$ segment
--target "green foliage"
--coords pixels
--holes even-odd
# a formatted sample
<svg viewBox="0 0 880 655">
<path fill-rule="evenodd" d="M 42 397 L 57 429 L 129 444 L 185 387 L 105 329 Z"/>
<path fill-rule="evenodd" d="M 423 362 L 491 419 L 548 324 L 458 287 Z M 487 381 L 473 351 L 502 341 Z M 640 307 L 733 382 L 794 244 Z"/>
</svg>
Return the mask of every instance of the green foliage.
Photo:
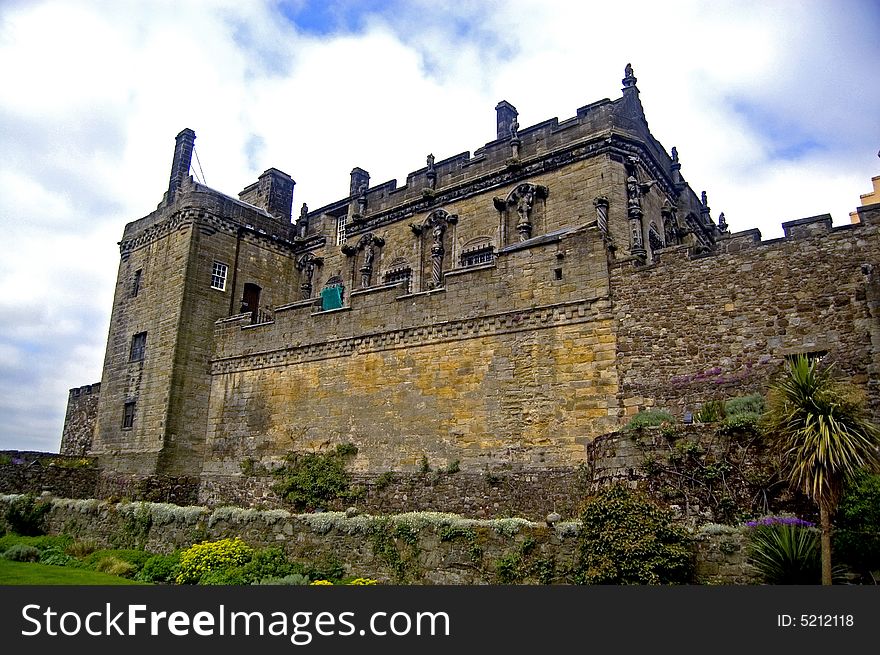
<svg viewBox="0 0 880 655">
<path fill-rule="evenodd" d="M 52 548 L 64 549 L 68 547 L 72 541 L 70 537 L 65 535 L 53 536 L 25 536 L 14 534 L 8 534 L 0 537 L 0 553 L 12 546 L 18 544 L 28 545 L 36 548 L 41 552 L 47 549 Z"/>
<path fill-rule="evenodd" d="M 419 472 L 423 474 L 428 474 L 431 470 L 426 454 L 422 454 L 419 464 Z"/>
<path fill-rule="evenodd" d="M 688 582 L 692 573 L 693 559 L 689 538 L 684 529 L 674 524 L 671 512 L 656 505 L 640 493 L 632 491 L 621 485 L 616 485 L 606 489 L 587 502 L 582 517 L 581 545 L 579 565 L 573 577 L 578 584 L 680 584 Z"/>
<path fill-rule="evenodd" d="M 251 559 L 241 567 L 241 575 L 245 584 L 254 584 L 269 578 L 282 578 L 294 573 L 303 574 L 303 567 L 288 560 L 283 550 L 279 547 L 270 547 L 256 551 Z"/>
<path fill-rule="evenodd" d="M 79 561 L 74 557 L 66 553 L 63 549 L 56 547 L 49 547 L 42 551 L 40 555 L 40 563 L 49 565 L 60 566 L 79 566 Z"/>
<path fill-rule="evenodd" d="M 665 423 L 673 423 L 675 419 L 670 413 L 664 410 L 642 410 L 633 416 L 629 422 L 624 428 L 625 431 L 632 431 L 639 430 L 646 427 L 659 426 Z"/>
<path fill-rule="evenodd" d="M 724 404 L 724 411 L 726 416 L 730 417 L 742 414 L 755 414 L 759 415 L 763 413 L 765 409 L 765 400 L 763 395 L 758 393 L 750 395 L 732 398 L 727 400 Z"/>
<path fill-rule="evenodd" d="M 375 481 L 375 487 L 378 491 L 386 488 L 395 481 L 396 477 L 395 473 L 392 471 L 385 471 L 378 476 Z"/>
<path fill-rule="evenodd" d="M 695 420 L 700 423 L 712 423 L 720 421 L 725 417 L 725 402 L 718 400 L 712 400 L 705 402 L 695 417 Z"/>
<path fill-rule="evenodd" d="M 446 474 L 452 474 L 456 473 L 460 471 L 460 460 L 454 460 L 448 464 L 445 470 Z"/>
<path fill-rule="evenodd" d="M 81 560 L 83 566 L 97 571 L 125 577 L 132 577 L 140 570 L 151 555 L 143 550 L 135 549 L 100 549 L 93 552 Z"/>
<path fill-rule="evenodd" d="M 96 541 L 87 539 L 85 540 L 77 540 L 70 544 L 66 549 L 66 554 L 78 558 L 82 558 L 87 556 L 94 552 L 98 549 L 98 545 Z"/>
<path fill-rule="evenodd" d="M 45 516 L 51 507 L 50 503 L 37 500 L 32 494 L 26 494 L 11 501 L 7 507 L 4 517 L 6 523 L 10 531 L 23 536 L 36 536 L 45 534 Z"/>
<path fill-rule="evenodd" d="M 253 555 L 253 549 L 239 538 L 232 539 L 228 538 L 217 541 L 195 544 L 181 553 L 179 568 L 175 581 L 179 584 L 202 584 L 202 579 L 210 573 L 221 573 L 229 569 L 240 567 L 251 559 Z"/>
<path fill-rule="evenodd" d="M 298 573 L 293 573 L 282 577 L 273 577 L 267 578 L 252 584 L 263 585 L 287 585 L 296 586 L 309 585 L 310 581 L 309 577 Z"/>
<path fill-rule="evenodd" d="M 143 582 L 158 583 L 173 583 L 177 574 L 181 556 L 178 551 L 169 555 L 157 554 L 152 555 L 145 561 L 141 570 L 136 574 L 135 579 Z"/>
<path fill-rule="evenodd" d="M 346 469 L 346 459 L 357 453 L 357 448 L 351 444 L 339 444 L 335 450 L 325 454 L 307 453 L 291 453 L 285 459 L 285 465 L 273 472 L 279 481 L 273 487 L 274 491 L 290 502 L 299 510 L 320 508 L 333 500 L 356 497 L 357 493 L 350 490 L 350 477 Z"/>
<path fill-rule="evenodd" d="M 12 456 L 6 453 L 0 453 L 0 465 L 7 465 L 12 464 L 13 460 Z"/>
<path fill-rule="evenodd" d="M 723 420 L 718 432 L 725 435 L 738 434 L 758 434 L 761 418 L 761 414 L 753 412 L 744 412 L 728 414 Z"/>
<path fill-rule="evenodd" d="M 152 515 L 150 504 L 143 502 L 138 503 L 120 503 L 116 509 L 122 517 L 122 531 L 110 538 L 113 545 L 119 548 L 128 548 L 143 549 L 147 541 L 152 524 Z"/>
<path fill-rule="evenodd" d="M 37 562 L 40 558 L 40 551 L 36 548 L 32 546 L 23 544 L 17 544 L 7 548 L 3 554 L 3 558 L 7 560 L 21 562 Z"/>
<path fill-rule="evenodd" d="M 865 572 L 880 570 L 880 474 L 871 474 L 863 471 L 854 478 L 847 487 L 838 507 L 836 515 L 833 552 L 842 560 L 858 570 Z"/>
<path fill-rule="evenodd" d="M 765 431 L 780 456 L 786 477 L 809 497 L 830 509 L 834 507 L 844 484 L 864 469 L 878 470 L 880 463 L 877 447 L 880 442 L 880 429 L 868 420 L 863 409 L 863 399 L 856 388 L 836 382 L 832 377 L 830 369 L 820 369 L 818 362 L 801 355 L 789 362 L 787 374 L 770 388 L 764 423 Z"/>
<path fill-rule="evenodd" d="M 524 582 L 529 578 L 537 580 L 540 584 L 552 584 L 556 577 L 556 564 L 555 559 L 552 555 L 545 558 L 540 558 L 535 540 L 529 537 L 522 542 L 517 549 L 502 556 L 495 563 L 495 571 L 498 582 L 502 584 L 519 584 Z"/>
<path fill-rule="evenodd" d="M 821 566 L 819 542 L 819 530 L 794 523 L 769 523 L 752 526 L 748 546 L 749 560 L 769 584 L 818 584 L 821 580 Z"/>
<path fill-rule="evenodd" d="M 79 469 L 92 467 L 94 464 L 93 460 L 86 458 L 54 458 L 48 461 L 49 466 L 68 469 Z"/>
<path fill-rule="evenodd" d="M 414 575 L 419 552 L 418 541 L 418 530 L 413 526 L 402 523 L 394 524 L 389 518 L 383 518 L 372 523 L 369 529 L 369 535 L 373 552 L 387 567 L 391 571 L 395 581 L 399 584 L 403 584 Z M 329 577 L 314 575 L 313 579 L 325 579 Z M 404 543 L 408 548 L 398 547 L 398 541 Z"/>
<path fill-rule="evenodd" d="M 97 561 L 94 566 L 94 570 L 99 572 L 122 577 L 131 577 L 135 574 L 137 570 L 136 566 L 131 563 L 117 557 L 111 556 L 105 556 Z"/>
</svg>

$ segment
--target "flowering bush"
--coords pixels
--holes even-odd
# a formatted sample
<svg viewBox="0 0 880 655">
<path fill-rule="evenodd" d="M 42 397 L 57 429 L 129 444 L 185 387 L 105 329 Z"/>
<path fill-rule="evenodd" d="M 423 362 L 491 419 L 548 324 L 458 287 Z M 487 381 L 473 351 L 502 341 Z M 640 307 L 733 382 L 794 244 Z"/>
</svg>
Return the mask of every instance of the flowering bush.
<svg viewBox="0 0 880 655">
<path fill-rule="evenodd" d="M 210 573 L 222 572 L 228 569 L 240 566 L 251 560 L 254 550 L 239 538 L 231 539 L 227 538 L 218 541 L 195 544 L 181 554 L 179 568 L 175 581 L 179 584 L 198 584 L 204 576 Z"/>
<path fill-rule="evenodd" d="M 769 584 L 819 584 L 821 577 L 821 568 L 819 544 L 819 534 L 812 523 L 795 517 L 769 516 L 756 520 L 747 522 L 746 526 L 750 528 L 748 553 L 750 561 Z"/>
<path fill-rule="evenodd" d="M 355 578 L 345 584 L 358 586 L 362 585 L 366 586 L 367 585 L 378 585 L 378 581 L 374 579 L 362 578 Z"/>
<path fill-rule="evenodd" d="M 310 583 L 310 586 L 333 586 L 333 583 L 330 581 L 322 579 L 319 579 L 314 581 Z"/>
</svg>

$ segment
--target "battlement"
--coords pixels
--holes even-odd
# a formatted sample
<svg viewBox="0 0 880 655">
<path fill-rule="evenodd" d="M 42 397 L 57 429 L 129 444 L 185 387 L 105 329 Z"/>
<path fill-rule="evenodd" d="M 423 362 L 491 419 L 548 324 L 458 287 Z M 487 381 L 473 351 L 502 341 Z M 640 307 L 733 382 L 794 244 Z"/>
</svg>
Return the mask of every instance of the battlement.
<svg viewBox="0 0 880 655">
<path fill-rule="evenodd" d="M 92 384 L 80 386 L 69 390 L 69 396 L 72 398 L 77 398 L 84 395 L 98 394 L 100 391 L 101 385 L 100 381 Z"/>
</svg>

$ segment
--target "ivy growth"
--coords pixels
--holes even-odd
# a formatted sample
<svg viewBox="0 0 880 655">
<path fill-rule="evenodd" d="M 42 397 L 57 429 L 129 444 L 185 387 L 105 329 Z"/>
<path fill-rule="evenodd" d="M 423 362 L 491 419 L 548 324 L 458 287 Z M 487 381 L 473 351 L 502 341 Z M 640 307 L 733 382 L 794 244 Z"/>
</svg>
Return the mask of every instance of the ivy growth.
<svg viewBox="0 0 880 655">
<path fill-rule="evenodd" d="M 582 518 L 583 526 L 578 564 L 572 575 L 575 583 L 582 584 L 682 584 L 689 581 L 693 567 L 693 557 L 688 536 L 684 529 L 673 523 L 672 513 L 656 505 L 645 496 L 619 484 L 608 488 L 587 502 Z"/>
<path fill-rule="evenodd" d="M 326 453 L 288 453 L 284 465 L 272 472 L 278 480 L 272 489 L 299 510 L 322 508 L 336 499 L 350 499 L 358 496 L 358 492 L 351 489 L 349 472 L 345 469 L 349 458 L 357 453 L 357 448 L 351 444 L 340 444 L 333 451 Z"/>
</svg>

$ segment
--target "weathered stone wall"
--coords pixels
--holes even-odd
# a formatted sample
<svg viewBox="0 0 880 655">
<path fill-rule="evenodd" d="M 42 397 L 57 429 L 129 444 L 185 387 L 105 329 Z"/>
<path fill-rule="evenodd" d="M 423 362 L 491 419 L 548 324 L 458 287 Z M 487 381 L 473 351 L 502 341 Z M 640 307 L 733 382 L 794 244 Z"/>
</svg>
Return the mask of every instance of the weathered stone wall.
<svg viewBox="0 0 880 655">
<path fill-rule="evenodd" d="M 378 474 L 389 470 L 414 471 L 424 455 L 434 469 L 458 460 L 465 471 L 506 464 L 541 468 L 572 465 L 584 459 L 584 445 L 590 438 L 617 427 L 614 339 L 608 319 L 606 254 L 595 229 L 585 228 L 500 255 L 496 264 L 448 275 L 445 288 L 427 293 L 403 294 L 397 286 L 385 286 L 352 294 L 348 308 L 315 313 L 313 306 L 301 303 L 276 310 L 273 324 L 249 327 L 245 316 L 218 322 L 208 429 L 209 451 L 203 471 L 207 476 L 236 474 L 245 457 L 268 463 L 291 451 L 310 451 L 346 441 L 359 447 L 354 469 Z"/>
<path fill-rule="evenodd" d="M 281 546 L 291 559 L 312 563 L 332 561 L 342 564 L 347 575 L 369 577 L 388 583 L 429 584 L 499 584 L 498 562 L 517 558 L 524 571 L 544 570 L 555 583 L 571 582 L 561 572 L 577 566 L 579 523 L 559 523 L 550 528 L 544 523 L 512 519 L 489 521 L 466 520 L 453 515 L 407 514 L 388 517 L 356 516 L 350 518 L 341 513 L 294 515 L 282 510 L 259 511 L 230 508 L 179 507 L 163 504 L 141 503 L 112 504 L 93 500 L 53 499 L 47 522 L 50 534 L 62 533 L 89 538 L 107 547 L 143 547 L 152 552 L 168 552 L 201 541 L 238 536 L 254 547 Z M 705 531 L 697 534 L 695 583 L 750 583 L 756 580 L 743 561 L 742 540 L 733 529 L 719 536 Z M 517 581 L 525 583 L 540 582 L 531 571 Z M 0 496 L 0 509 L 12 498 Z"/>
<path fill-rule="evenodd" d="M 86 456 L 92 448 L 101 382 L 92 384 L 76 388 L 70 390 L 64 424 L 64 428 L 59 451 L 61 455 Z"/>
<path fill-rule="evenodd" d="M 617 338 L 620 397 L 628 415 L 649 406 L 667 407 L 680 416 L 685 409 L 695 410 L 706 400 L 724 398 L 764 389 L 788 356 L 798 353 L 828 352 L 827 362 L 835 362 L 838 371 L 866 389 L 875 412 L 880 406 L 877 382 L 880 377 L 880 329 L 876 267 L 880 261 L 880 240 L 875 222 L 831 229 L 829 216 L 785 223 L 786 238 L 760 242 L 756 231 L 738 233 L 720 241 L 717 253 L 694 260 L 685 247 L 662 250 L 656 264 L 639 267 L 629 260 L 611 268 L 611 285 Z"/>
<path fill-rule="evenodd" d="M 566 518 L 578 516 L 581 504 L 590 491 L 589 477 L 586 469 L 494 470 L 475 473 L 461 471 L 453 473 L 435 470 L 425 473 L 389 473 L 382 477 L 368 474 L 353 474 L 351 488 L 363 490 L 357 499 L 327 503 L 327 510 L 343 510 L 351 504 L 370 514 L 390 514 L 417 511 L 444 511 L 476 518 L 497 518 L 517 516 L 540 521 L 553 511 Z M 245 476 L 205 476 L 201 480 L 197 502 L 212 507 L 226 505 L 268 508 L 280 508 L 286 506 L 272 488 L 276 480 L 268 474 Z"/>
<path fill-rule="evenodd" d="M 100 471 L 93 459 L 46 453 L 22 451 L 0 451 L 0 493 L 31 494 L 39 496 L 45 491 L 57 496 L 72 498 L 87 498 L 94 497 Z"/>
</svg>

